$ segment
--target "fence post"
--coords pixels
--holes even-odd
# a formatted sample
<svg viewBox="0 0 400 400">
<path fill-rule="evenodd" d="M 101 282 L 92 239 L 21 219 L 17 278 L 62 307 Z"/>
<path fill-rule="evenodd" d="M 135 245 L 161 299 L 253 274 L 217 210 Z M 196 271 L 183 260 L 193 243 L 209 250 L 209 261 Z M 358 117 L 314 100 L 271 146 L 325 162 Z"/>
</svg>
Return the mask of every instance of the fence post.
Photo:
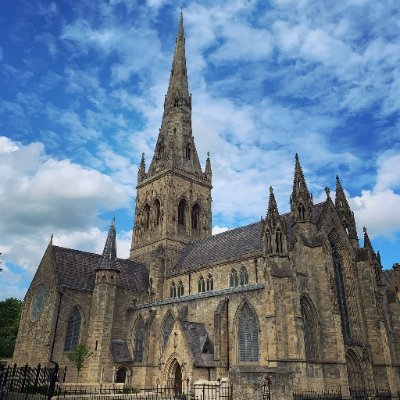
<svg viewBox="0 0 400 400">
<path fill-rule="evenodd" d="M 58 363 L 55 363 L 55 367 L 54 368 L 50 370 L 50 382 L 48 390 L 48 397 L 47 395 L 48 400 L 51 400 L 52 395 L 53 396 L 58 375 L 59 367 Z"/>
</svg>

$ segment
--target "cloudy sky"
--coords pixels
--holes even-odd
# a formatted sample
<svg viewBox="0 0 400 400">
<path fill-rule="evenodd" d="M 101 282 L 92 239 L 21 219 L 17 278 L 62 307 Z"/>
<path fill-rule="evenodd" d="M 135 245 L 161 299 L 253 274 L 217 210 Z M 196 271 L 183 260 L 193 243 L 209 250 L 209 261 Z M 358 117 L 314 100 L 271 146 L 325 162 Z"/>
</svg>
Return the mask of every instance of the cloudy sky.
<svg viewBox="0 0 400 400">
<path fill-rule="evenodd" d="M 295 153 L 299 153 L 307 181 L 316 202 L 325 199 L 324 186 L 335 187 L 335 175 L 339 174 L 355 213 L 360 238 L 363 224 L 367 226 L 375 249 L 380 250 L 385 269 L 400 261 L 400 11 L 398 0 L 349 0 L 345 1 L 281 0 L 184 1 L 184 16 L 190 89 L 193 95 L 193 130 L 202 166 L 209 150 L 213 168 L 213 222 L 214 232 L 256 221 L 266 212 L 268 186 L 274 186 L 280 212 L 288 212 Z M 180 12 L 180 2 L 164 0 L 84 0 L 78 1 L 15 0 L 0 3 L 0 251 L 3 271 L 0 275 L 0 298 L 23 297 L 52 233 L 57 245 L 100 253 L 112 215 L 117 219 L 119 257 L 127 257 L 133 220 L 136 174 L 141 153 L 145 152 L 149 164 L 160 124 Z"/>
</svg>

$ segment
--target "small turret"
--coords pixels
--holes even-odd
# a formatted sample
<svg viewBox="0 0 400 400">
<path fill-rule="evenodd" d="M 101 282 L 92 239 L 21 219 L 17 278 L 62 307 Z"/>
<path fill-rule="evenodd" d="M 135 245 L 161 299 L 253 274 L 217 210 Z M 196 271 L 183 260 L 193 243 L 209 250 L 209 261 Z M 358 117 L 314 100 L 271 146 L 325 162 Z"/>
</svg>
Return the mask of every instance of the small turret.
<svg viewBox="0 0 400 400">
<path fill-rule="evenodd" d="M 369 250 L 371 254 L 375 254 L 373 247 L 368 234 L 367 231 L 367 229 L 364 225 L 363 229 L 364 235 L 364 248 L 365 248 Z"/>
<path fill-rule="evenodd" d="M 294 179 L 293 188 L 290 200 L 291 208 L 291 216 L 293 224 L 300 222 L 313 222 L 313 201 L 312 196 L 309 192 L 307 186 L 297 152 L 295 158 L 295 164 Z"/>
<path fill-rule="evenodd" d="M 212 179 L 212 171 L 210 158 L 210 154 L 208 151 L 207 156 L 205 170 L 204 175 L 207 180 L 211 183 Z"/>
<path fill-rule="evenodd" d="M 264 224 L 263 230 L 264 250 L 264 254 L 268 256 L 286 256 L 288 253 L 287 244 L 286 227 L 284 222 L 279 213 L 277 206 L 276 200 L 273 192 L 273 188 L 270 186 L 270 194 L 267 215 Z"/>
<path fill-rule="evenodd" d="M 115 217 L 113 217 L 109 230 L 108 234 L 102 255 L 102 259 L 96 267 L 96 271 L 104 271 L 104 270 L 120 272 L 120 271 L 117 259 L 116 250 L 116 236 L 115 221 Z"/>
<path fill-rule="evenodd" d="M 339 176 L 336 176 L 336 187 L 335 206 L 340 219 L 345 230 L 354 248 L 358 248 L 358 239 L 355 220 L 354 214 L 351 210 L 349 205 L 345 194 L 340 181 Z"/>
<path fill-rule="evenodd" d="M 138 176 L 137 181 L 138 179 L 138 184 L 146 177 L 145 166 L 145 153 L 142 153 L 141 160 L 138 172 Z"/>
</svg>

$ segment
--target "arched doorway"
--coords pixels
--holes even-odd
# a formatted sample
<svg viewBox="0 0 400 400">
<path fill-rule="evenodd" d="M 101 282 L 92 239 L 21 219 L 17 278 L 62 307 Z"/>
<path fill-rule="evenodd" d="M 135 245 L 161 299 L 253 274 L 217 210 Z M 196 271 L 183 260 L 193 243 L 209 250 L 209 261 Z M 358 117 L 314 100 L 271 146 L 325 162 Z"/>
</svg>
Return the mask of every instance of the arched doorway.
<svg viewBox="0 0 400 400">
<path fill-rule="evenodd" d="M 127 371 L 125 367 L 120 367 L 122 368 L 119 368 L 116 374 L 116 383 L 125 383 Z"/>
<path fill-rule="evenodd" d="M 173 369 L 173 374 L 174 394 L 176 395 L 182 393 L 182 372 L 181 367 L 178 362 L 176 362 Z"/>
<path fill-rule="evenodd" d="M 362 371 L 361 364 L 357 356 L 354 352 L 350 350 L 346 354 L 346 364 L 348 375 L 348 380 L 350 393 L 352 396 L 358 392 L 366 390 L 365 389 L 364 377 Z"/>
</svg>

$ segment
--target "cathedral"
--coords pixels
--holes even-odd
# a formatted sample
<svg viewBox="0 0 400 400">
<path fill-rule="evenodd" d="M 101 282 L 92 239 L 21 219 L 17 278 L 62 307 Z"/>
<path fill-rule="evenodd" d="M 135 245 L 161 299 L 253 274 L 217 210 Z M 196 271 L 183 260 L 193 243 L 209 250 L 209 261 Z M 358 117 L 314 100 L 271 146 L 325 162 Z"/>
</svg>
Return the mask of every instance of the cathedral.
<svg viewBox="0 0 400 400">
<path fill-rule="evenodd" d="M 183 393 L 197 381 L 210 382 L 227 379 L 237 388 L 256 392 L 267 378 L 272 392 L 286 398 L 296 390 L 339 390 L 346 399 L 361 390 L 391 392 L 393 397 L 400 389 L 400 267 L 396 264 L 391 271 L 383 271 L 379 253 L 375 253 L 365 228 L 362 246 L 359 241 L 354 216 L 338 176 L 334 199 L 327 188 L 325 201 L 315 204 L 308 189 L 298 154 L 294 161 L 294 174 L 289 213 L 281 215 L 271 187 L 265 219 L 212 236 L 212 168 L 209 155 L 202 170 L 196 149 L 191 120 L 192 100 L 188 85 L 183 19 L 181 15 L 161 127 L 151 163 L 147 169 L 143 156 L 137 176 L 137 190 L 130 259 L 118 259 L 115 220 L 111 224 L 102 255 L 56 246 L 49 243 L 26 295 L 13 361 L 19 365 L 56 362 L 68 366 L 67 381 L 76 382 L 76 373 L 67 355 L 79 344 L 84 344 L 91 352 L 79 380 L 88 384 L 124 383 L 134 388 L 147 388 L 158 384 L 172 387 Z"/>
</svg>

